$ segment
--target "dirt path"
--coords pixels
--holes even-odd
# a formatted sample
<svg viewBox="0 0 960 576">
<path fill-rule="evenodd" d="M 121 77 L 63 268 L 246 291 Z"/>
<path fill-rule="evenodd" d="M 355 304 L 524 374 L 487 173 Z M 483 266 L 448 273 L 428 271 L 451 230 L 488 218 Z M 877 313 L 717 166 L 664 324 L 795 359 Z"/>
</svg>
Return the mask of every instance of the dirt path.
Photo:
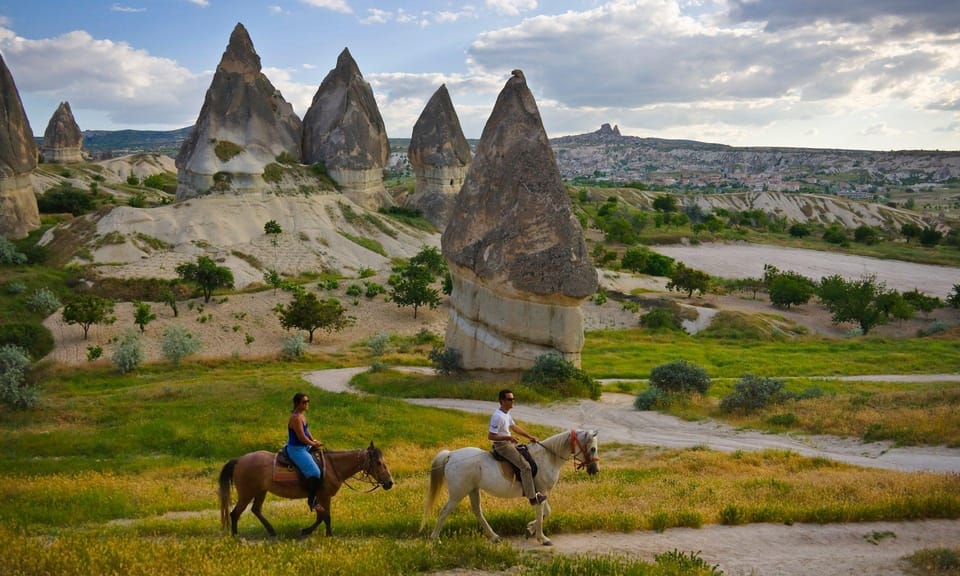
<svg viewBox="0 0 960 576">
<path fill-rule="evenodd" d="M 717 566 L 728 576 L 759 576 L 860 575 L 899 576 L 907 574 L 901 558 L 920 549 L 960 545 L 960 521 L 931 520 L 915 522 L 887 522 L 816 525 L 753 524 L 742 526 L 709 525 L 700 529 L 677 528 L 662 532 L 552 534 L 553 553 L 576 554 L 616 554 L 652 561 L 655 555 L 676 549 L 686 553 L 699 552 L 704 561 Z M 819 456 L 858 465 L 903 470 L 925 470 L 960 474 L 960 449 L 917 447 L 896 449 L 885 443 L 865 443 L 828 436 L 809 437 L 774 435 L 736 429 L 718 422 L 687 422 L 662 414 L 633 410 L 632 396 L 605 392 L 599 401 L 582 400 L 543 406 L 520 406 L 514 410 L 519 420 L 560 427 L 599 428 L 603 441 L 671 447 L 707 446 L 719 451 L 785 449 L 809 456 Z M 367 368 L 360 367 L 305 373 L 304 378 L 313 385 L 335 392 L 350 392 L 349 378 Z M 492 402 L 446 399 L 411 399 L 415 404 L 483 413 L 491 411 Z M 533 541 L 516 538 L 509 541 L 519 549 L 543 550 Z M 960 380 L 960 374 L 931 376 L 938 381 Z M 929 381 L 930 375 L 913 377 L 901 375 L 897 378 Z M 458 575 L 483 573 L 457 571 Z"/>
</svg>

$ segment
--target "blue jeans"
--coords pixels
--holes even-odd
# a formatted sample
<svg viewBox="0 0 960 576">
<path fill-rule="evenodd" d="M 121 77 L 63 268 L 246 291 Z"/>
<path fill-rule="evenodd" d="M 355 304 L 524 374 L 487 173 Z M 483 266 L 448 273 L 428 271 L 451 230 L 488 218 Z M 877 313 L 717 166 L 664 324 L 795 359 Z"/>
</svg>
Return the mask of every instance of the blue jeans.
<svg viewBox="0 0 960 576">
<path fill-rule="evenodd" d="M 294 462 L 303 474 L 308 478 L 312 477 L 319 478 L 323 477 L 321 471 L 313 457 L 309 452 L 309 447 L 304 445 L 293 445 L 289 444 L 286 446 L 288 455 Z"/>
</svg>

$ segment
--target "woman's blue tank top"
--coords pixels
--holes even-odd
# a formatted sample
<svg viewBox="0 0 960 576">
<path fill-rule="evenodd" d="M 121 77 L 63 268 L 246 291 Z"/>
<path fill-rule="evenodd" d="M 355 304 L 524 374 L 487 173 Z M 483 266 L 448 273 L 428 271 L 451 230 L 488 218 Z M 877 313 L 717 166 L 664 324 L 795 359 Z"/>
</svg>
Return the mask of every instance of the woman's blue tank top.
<svg viewBox="0 0 960 576">
<path fill-rule="evenodd" d="M 296 446 L 304 446 L 305 444 L 301 442 L 295 433 L 294 430 L 288 427 L 288 444 Z M 306 422 L 303 423 L 303 432 L 306 437 L 308 434 L 308 426 Z"/>
</svg>

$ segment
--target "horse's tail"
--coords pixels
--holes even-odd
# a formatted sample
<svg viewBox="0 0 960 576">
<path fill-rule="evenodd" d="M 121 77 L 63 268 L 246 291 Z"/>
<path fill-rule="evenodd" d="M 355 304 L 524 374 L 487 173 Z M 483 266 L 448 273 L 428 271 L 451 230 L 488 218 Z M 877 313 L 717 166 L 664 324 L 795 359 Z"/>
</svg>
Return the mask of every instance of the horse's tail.
<svg viewBox="0 0 960 576">
<path fill-rule="evenodd" d="M 445 482 L 445 468 L 450 456 L 450 450 L 442 450 L 436 455 L 431 464 L 430 479 L 430 483 L 425 500 L 423 517 L 420 529 L 422 531 L 427 526 L 436 497 Z"/>
<path fill-rule="evenodd" d="M 234 469 L 237 463 L 238 459 L 232 459 L 225 464 L 221 471 L 219 478 L 219 495 L 221 519 L 222 528 L 227 528 L 229 524 L 229 510 L 231 486 L 233 482 L 233 475 Z"/>
</svg>

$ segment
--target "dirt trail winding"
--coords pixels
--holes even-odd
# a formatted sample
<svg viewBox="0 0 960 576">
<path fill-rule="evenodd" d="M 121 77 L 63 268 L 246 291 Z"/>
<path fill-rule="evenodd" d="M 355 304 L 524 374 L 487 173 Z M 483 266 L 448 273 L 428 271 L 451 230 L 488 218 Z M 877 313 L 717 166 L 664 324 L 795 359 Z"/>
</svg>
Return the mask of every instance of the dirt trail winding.
<svg viewBox="0 0 960 576">
<path fill-rule="evenodd" d="M 923 548 L 960 546 L 960 520 L 930 520 L 914 522 L 886 522 L 816 525 L 753 524 L 742 526 L 709 525 L 700 529 L 677 528 L 662 532 L 551 534 L 554 554 L 616 554 L 652 561 L 655 555 L 676 549 L 685 552 L 699 552 L 701 558 L 724 571 L 727 576 L 774 576 L 849 575 L 902 576 L 908 574 L 901 558 Z M 582 400 L 543 406 L 520 406 L 514 410 L 519 420 L 560 427 L 600 428 L 603 441 L 670 447 L 706 446 L 719 451 L 783 449 L 858 465 L 909 471 L 924 470 L 960 474 L 960 449 L 917 447 L 896 449 L 885 443 L 864 443 L 828 436 L 783 436 L 740 430 L 715 422 L 687 422 L 659 413 L 635 411 L 630 395 L 605 393 L 599 401 Z M 313 385 L 335 392 L 350 392 L 349 379 L 366 367 L 310 372 L 303 377 Z M 414 404 L 482 413 L 491 411 L 492 402 L 448 399 L 411 399 Z M 512 538 L 510 543 L 520 549 L 542 550 L 534 541 Z M 939 380 L 960 380 L 960 374 L 934 376 Z M 457 571 L 457 575 L 484 573 Z"/>
</svg>

